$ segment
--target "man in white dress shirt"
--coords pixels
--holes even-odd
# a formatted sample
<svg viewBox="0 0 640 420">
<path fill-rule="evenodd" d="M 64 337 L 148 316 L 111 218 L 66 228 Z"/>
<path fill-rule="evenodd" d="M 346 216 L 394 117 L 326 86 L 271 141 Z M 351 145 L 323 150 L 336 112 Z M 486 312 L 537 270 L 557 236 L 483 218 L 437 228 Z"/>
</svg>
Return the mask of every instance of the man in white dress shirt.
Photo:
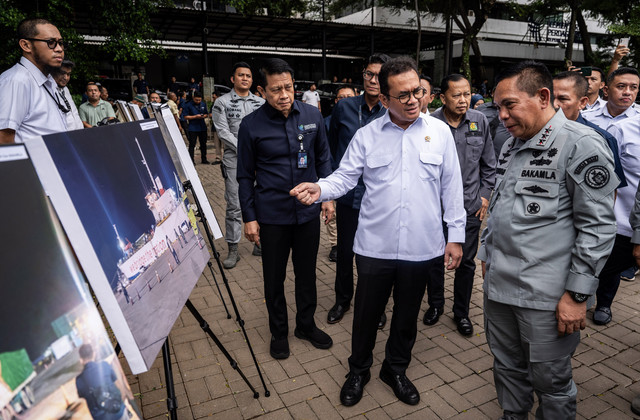
<svg viewBox="0 0 640 420">
<path fill-rule="evenodd" d="M 640 82 L 640 75 L 636 69 L 629 67 L 623 67 L 616 70 L 609 75 L 604 90 L 609 100 L 601 108 L 590 111 L 583 110 L 582 115 L 585 119 L 597 125 L 603 129 L 607 130 L 609 126 L 620 121 L 638 114 L 638 111 L 632 106 L 637 98 Z"/>
<path fill-rule="evenodd" d="M 51 74 L 51 70 L 60 67 L 64 58 L 64 43 L 57 28 L 46 19 L 35 18 L 21 21 L 17 29 L 17 36 L 22 53 L 22 57 L 18 63 L 0 75 L 0 90 L 3 94 L 3 99 L 0 103 L 0 144 L 22 142 L 26 138 L 47 134 L 66 131 L 67 127 L 63 101 L 56 93 L 56 84 Z"/>
<path fill-rule="evenodd" d="M 366 189 L 362 201 L 354 245 L 358 277 L 355 300 L 352 336 L 352 353 L 348 361 L 350 370 L 340 396 L 343 405 L 350 406 L 360 401 L 364 387 L 370 379 L 370 368 L 373 362 L 372 352 L 375 345 L 378 322 L 393 289 L 394 304 L 389 337 L 380 373 L 381 380 L 392 388 L 396 396 L 404 403 L 414 405 L 420 401 L 420 394 L 405 374 L 417 332 L 417 318 L 428 277 L 440 275 L 445 265 L 450 270 L 457 268 L 461 260 L 465 233 L 466 213 L 464 209 L 462 179 L 455 144 L 448 126 L 441 121 L 421 113 L 420 99 L 427 93 L 420 83 L 415 62 L 406 56 L 387 61 L 379 72 L 380 99 L 388 110 L 384 115 L 358 130 L 350 143 L 338 169 L 330 176 L 315 183 L 301 183 L 290 192 L 303 203 L 309 205 L 315 202 L 332 200 L 351 190 L 362 176 Z M 443 219 L 449 230 L 449 243 L 445 243 L 442 226 Z"/>
<path fill-rule="evenodd" d="M 75 65 L 73 61 L 69 60 L 64 60 L 60 69 L 53 70 L 52 75 L 57 84 L 57 92 L 59 96 L 63 101 L 64 105 L 70 111 L 65 114 L 67 124 L 67 128 L 70 132 L 72 130 L 83 129 L 84 127 L 78 113 L 78 110 L 73 100 L 67 85 L 70 80 L 71 73 Z"/>
</svg>

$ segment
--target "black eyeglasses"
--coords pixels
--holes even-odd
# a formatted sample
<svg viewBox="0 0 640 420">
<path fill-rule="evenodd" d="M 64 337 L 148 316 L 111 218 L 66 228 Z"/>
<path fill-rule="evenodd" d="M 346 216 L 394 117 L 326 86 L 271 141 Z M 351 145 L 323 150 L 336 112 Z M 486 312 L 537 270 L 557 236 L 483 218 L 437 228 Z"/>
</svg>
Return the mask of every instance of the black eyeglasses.
<svg viewBox="0 0 640 420">
<path fill-rule="evenodd" d="M 418 100 L 424 97 L 425 93 L 426 93 L 426 89 L 422 87 L 417 87 L 416 89 L 410 92 L 401 93 L 399 96 L 396 96 L 388 95 L 389 97 L 397 99 L 401 104 L 407 104 L 409 101 L 411 97 L 412 94 L 414 98 Z"/>
<path fill-rule="evenodd" d="M 62 49 L 66 48 L 65 47 L 65 43 L 66 42 L 61 39 L 56 40 L 52 38 L 50 39 L 24 38 L 31 41 L 37 41 L 44 42 L 46 43 L 48 48 L 52 50 L 56 48 L 59 44 Z"/>
<path fill-rule="evenodd" d="M 363 78 L 368 81 L 369 80 L 373 79 L 375 76 L 376 78 L 378 77 L 378 73 L 374 73 L 369 71 L 364 71 L 363 74 Z"/>
</svg>

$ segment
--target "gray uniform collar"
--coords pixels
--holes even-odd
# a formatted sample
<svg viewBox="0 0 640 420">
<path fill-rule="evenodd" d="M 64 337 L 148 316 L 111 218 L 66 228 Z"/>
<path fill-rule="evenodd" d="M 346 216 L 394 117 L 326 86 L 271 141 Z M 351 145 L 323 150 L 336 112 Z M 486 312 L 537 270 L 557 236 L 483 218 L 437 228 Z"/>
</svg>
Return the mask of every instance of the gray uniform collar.
<svg viewBox="0 0 640 420">
<path fill-rule="evenodd" d="M 525 142 L 522 148 L 525 149 L 525 148 L 541 150 L 546 150 L 550 148 L 562 127 L 568 121 L 561 109 L 559 109 L 556 113 L 534 137 Z"/>
</svg>

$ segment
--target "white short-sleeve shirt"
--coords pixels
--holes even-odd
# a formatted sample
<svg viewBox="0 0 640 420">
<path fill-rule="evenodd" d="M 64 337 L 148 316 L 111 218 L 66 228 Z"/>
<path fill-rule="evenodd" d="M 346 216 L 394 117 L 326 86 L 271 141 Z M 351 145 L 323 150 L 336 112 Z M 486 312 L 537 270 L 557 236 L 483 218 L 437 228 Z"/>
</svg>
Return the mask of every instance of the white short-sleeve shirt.
<svg viewBox="0 0 640 420">
<path fill-rule="evenodd" d="M 51 75 L 46 76 L 30 61 L 23 56 L 18 63 L 0 75 L 0 90 L 3 96 L 0 102 L 0 129 L 15 129 L 15 142 L 20 143 L 27 138 L 54 133 L 67 131 L 66 117 L 60 109 L 54 99 L 57 95 L 57 85 Z"/>
</svg>

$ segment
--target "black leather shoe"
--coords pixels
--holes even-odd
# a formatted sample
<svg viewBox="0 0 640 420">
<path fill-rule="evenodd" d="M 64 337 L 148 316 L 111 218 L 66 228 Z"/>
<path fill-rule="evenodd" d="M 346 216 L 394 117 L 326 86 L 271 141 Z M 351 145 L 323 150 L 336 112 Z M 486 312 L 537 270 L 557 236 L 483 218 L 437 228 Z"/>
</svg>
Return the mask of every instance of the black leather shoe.
<svg viewBox="0 0 640 420">
<path fill-rule="evenodd" d="M 316 327 L 312 331 L 308 332 L 305 332 L 297 328 L 294 330 L 294 334 L 297 338 L 309 341 L 313 346 L 319 349 L 328 349 L 332 346 L 333 342 L 330 336 Z"/>
<path fill-rule="evenodd" d="M 365 373 L 360 375 L 350 372 L 346 376 L 347 380 L 342 386 L 340 394 L 340 401 L 345 406 L 352 406 L 358 403 L 362 398 L 364 386 L 368 383 L 371 377 L 369 370 Z"/>
<path fill-rule="evenodd" d="M 290 354 L 288 340 L 286 337 L 282 339 L 277 339 L 272 335 L 270 346 L 270 352 L 271 356 L 275 359 L 284 359 L 288 358 Z"/>
<path fill-rule="evenodd" d="M 399 374 L 392 372 L 383 366 L 380 372 L 380 379 L 385 383 L 390 386 L 399 400 L 407 404 L 412 405 L 418 404 L 420 400 L 420 396 L 417 390 L 411 381 L 403 374 Z"/>
<path fill-rule="evenodd" d="M 329 260 L 332 262 L 337 262 L 337 246 L 332 246 L 332 247 L 329 254 Z"/>
<path fill-rule="evenodd" d="M 423 319 L 423 323 L 426 325 L 433 325 L 437 323 L 440 317 L 443 313 L 443 308 L 441 308 L 429 307 L 427 311 L 426 311 Z"/>
<path fill-rule="evenodd" d="M 473 333 L 473 326 L 471 322 L 468 317 L 460 317 L 454 316 L 454 322 L 456 323 L 458 332 L 464 336 L 471 336 Z"/>
<path fill-rule="evenodd" d="M 383 329 L 387 321 L 387 317 L 386 313 L 383 312 L 381 317 L 378 323 L 378 329 Z"/>
<path fill-rule="evenodd" d="M 340 321 L 343 317 L 345 313 L 349 308 L 349 306 L 345 306 L 336 303 L 329 311 L 327 317 L 327 322 L 330 324 L 334 324 Z"/>
</svg>

